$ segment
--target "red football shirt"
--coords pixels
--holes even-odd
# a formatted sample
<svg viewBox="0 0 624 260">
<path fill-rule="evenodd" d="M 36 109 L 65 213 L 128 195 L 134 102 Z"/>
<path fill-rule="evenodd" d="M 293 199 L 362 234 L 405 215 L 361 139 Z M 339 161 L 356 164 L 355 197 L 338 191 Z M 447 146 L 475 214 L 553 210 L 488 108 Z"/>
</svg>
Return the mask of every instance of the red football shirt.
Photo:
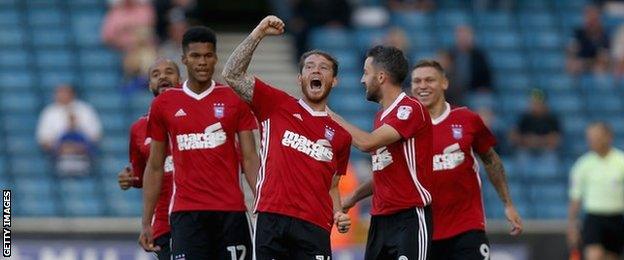
<svg viewBox="0 0 624 260">
<path fill-rule="evenodd" d="M 313 111 L 303 100 L 298 100 L 281 91 L 266 84 L 260 80 L 256 78 L 253 98 L 251 106 L 262 127 L 261 167 L 258 182 L 258 194 L 256 200 L 256 211 L 276 213 L 289 216 L 310 222 L 330 231 L 333 223 L 333 205 L 329 192 L 334 174 L 345 175 L 347 167 L 351 141 L 351 136 L 324 112 Z"/>
<path fill-rule="evenodd" d="M 151 138 L 147 138 L 147 117 L 140 117 L 131 127 L 129 149 L 130 160 L 133 172 L 139 179 L 132 184 L 137 188 L 142 188 L 143 175 L 149 155 Z M 169 149 L 167 149 L 167 154 L 165 162 L 163 179 L 161 187 L 161 191 L 156 205 L 155 212 L 152 221 L 152 226 L 154 237 L 158 237 L 170 231 L 169 220 L 169 203 L 171 198 L 173 181 L 172 175 L 173 171 L 173 164 Z"/>
<path fill-rule="evenodd" d="M 484 124 L 479 115 L 464 107 L 451 107 L 447 102 L 445 111 L 439 118 L 433 119 L 434 139 L 433 145 L 434 150 L 433 165 L 435 186 L 432 191 L 434 199 L 432 206 L 434 229 L 433 239 L 442 239 L 449 238 L 469 230 L 485 230 L 485 220 L 481 192 L 481 181 L 479 175 L 479 165 L 475 155 L 485 153 L 496 144 L 495 137 Z"/>
<path fill-rule="evenodd" d="M 386 124 L 394 128 L 402 136 L 401 140 L 371 152 L 373 175 L 373 194 L 371 215 L 389 215 L 408 208 L 428 206 L 431 202 L 431 195 L 429 191 L 431 184 L 432 164 L 432 133 L 431 120 L 428 112 L 424 106 L 416 100 L 401 93 L 393 103 L 384 111 L 379 111 L 374 122 L 374 128 L 376 129 Z"/>
<path fill-rule="evenodd" d="M 212 211 L 245 211 L 244 200 L 239 181 L 239 161 L 235 147 L 235 136 L 238 132 L 251 130 L 258 128 L 255 119 L 248 105 L 241 100 L 230 88 L 213 82 L 207 90 L 200 94 L 196 94 L 189 89 L 185 82 L 182 89 L 171 89 L 159 95 L 152 103 L 148 119 L 148 136 L 157 141 L 168 141 L 173 156 L 174 176 L 173 194 L 171 203 L 170 212 L 207 210 Z"/>
</svg>

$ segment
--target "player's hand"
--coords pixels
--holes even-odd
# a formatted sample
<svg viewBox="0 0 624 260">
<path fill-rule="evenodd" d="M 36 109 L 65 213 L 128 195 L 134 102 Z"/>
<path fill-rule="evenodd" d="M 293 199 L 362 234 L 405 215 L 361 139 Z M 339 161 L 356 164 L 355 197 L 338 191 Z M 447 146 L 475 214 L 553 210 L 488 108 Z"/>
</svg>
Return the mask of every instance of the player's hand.
<svg viewBox="0 0 624 260">
<path fill-rule="evenodd" d="M 130 168 L 130 167 L 126 166 L 125 168 L 118 173 L 118 181 L 119 185 L 122 190 L 126 190 L 133 186 L 134 181 L 138 181 L 138 177 L 133 175 L 133 173 Z"/>
<path fill-rule="evenodd" d="M 345 233 L 349 231 L 351 225 L 351 221 L 349 216 L 346 214 L 342 212 L 336 212 L 334 215 L 334 223 L 336 226 L 339 233 Z"/>
<path fill-rule="evenodd" d="M 142 248 L 147 252 L 156 252 L 161 250 L 160 246 L 158 246 L 154 244 L 151 226 L 144 226 L 141 233 L 138 241 Z"/>
<path fill-rule="evenodd" d="M 351 208 L 355 206 L 355 203 L 352 196 L 349 196 L 344 199 L 341 204 L 342 204 L 342 210 L 344 213 L 348 213 L 348 212 Z"/>
<path fill-rule="evenodd" d="M 257 26 L 254 30 L 254 32 L 259 34 L 259 36 L 263 37 L 269 35 L 279 35 L 283 33 L 284 33 L 285 25 L 283 21 L 279 18 L 275 16 L 271 15 L 266 17 L 257 25 Z"/>
<path fill-rule="evenodd" d="M 510 223 L 512 227 L 510 233 L 510 235 L 515 236 L 521 234 L 523 229 L 521 217 L 519 215 L 517 211 L 513 205 L 509 205 L 505 207 L 505 214 L 507 219 Z"/>
</svg>

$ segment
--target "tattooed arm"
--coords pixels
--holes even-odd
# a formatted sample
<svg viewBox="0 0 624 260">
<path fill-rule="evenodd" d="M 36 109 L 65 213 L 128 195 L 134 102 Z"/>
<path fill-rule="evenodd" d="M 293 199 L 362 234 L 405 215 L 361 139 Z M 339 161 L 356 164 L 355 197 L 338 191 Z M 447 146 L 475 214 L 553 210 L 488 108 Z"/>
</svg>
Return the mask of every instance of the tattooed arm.
<svg viewBox="0 0 624 260">
<path fill-rule="evenodd" d="M 244 41 L 236 48 L 230 56 L 223 70 L 222 75 L 225 80 L 237 93 L 241 98 L 247 102 L 251 102 L 253 96 L 254 80 L 253 76 L 247 74 L 247 70 L 255 50 L 258 45 L 263 38 L 268 35 L 278 35 L 284 33 L 284 23 L 277 16 L 268 16 L 263 19 Z"/>
<path fill-rule="evenodd" d="M 512 227 L 510 234 L 517 235 L 522 232 L 522 226 L 521 219 L 514 206 L 511 197 L 510 197 L 503 164 L 499 156 L 492 147 L 488 151 L 479 155 L 483 162 L 489 179 L 494 186 L 505 207 L 505 214 Z"/>
</svg>

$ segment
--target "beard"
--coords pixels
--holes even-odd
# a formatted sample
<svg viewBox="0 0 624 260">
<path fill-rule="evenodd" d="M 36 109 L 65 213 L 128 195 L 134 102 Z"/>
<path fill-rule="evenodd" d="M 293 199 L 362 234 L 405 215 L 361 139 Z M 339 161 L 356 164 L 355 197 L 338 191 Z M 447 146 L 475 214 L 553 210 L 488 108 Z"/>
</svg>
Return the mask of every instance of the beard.
<svg viewBox="0 0 624 260">
<path fill-rule="evenodd" d="M 306 98 L 308 100 L 315 103 L 318 103 L 323 101 L 326 100 L 329 95 L 331 91 L 331 87 L 326 88 L 321 94 L 322 95 L 313 95 L 308 92 L 308 86 L 304 85 L 301 86 L 303 94 Z"/>
<path fill-rule="evenodd" d="M 366 82 L 366 86 L 371 86 L 366 88 L 366 98 L 367 100 L 372 102 L 379 103 L 380 99 L 379 90 L 380 89 L 378 85 L 374 85 L 372 82 L 368 82 L 367 84 Z"/>
</svg>

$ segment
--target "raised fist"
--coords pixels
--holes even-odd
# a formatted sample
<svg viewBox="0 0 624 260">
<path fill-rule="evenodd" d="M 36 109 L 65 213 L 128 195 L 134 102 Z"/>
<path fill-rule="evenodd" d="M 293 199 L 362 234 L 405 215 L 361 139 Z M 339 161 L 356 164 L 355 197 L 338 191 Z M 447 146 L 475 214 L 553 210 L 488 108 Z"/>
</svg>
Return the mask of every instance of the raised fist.
<svg viewBox="0 0 624 260">
<path fill-rule="evenodd" d="M 257 26 L 254 31 L 258 33 L 263 37 L 267 35 L 279 35 L 283 33 L 284 33 L 285 24 L 284 23 L 281 19 L 275 16 L 271 15 L 266 17 L 257 25 Z"/>
</svg>

